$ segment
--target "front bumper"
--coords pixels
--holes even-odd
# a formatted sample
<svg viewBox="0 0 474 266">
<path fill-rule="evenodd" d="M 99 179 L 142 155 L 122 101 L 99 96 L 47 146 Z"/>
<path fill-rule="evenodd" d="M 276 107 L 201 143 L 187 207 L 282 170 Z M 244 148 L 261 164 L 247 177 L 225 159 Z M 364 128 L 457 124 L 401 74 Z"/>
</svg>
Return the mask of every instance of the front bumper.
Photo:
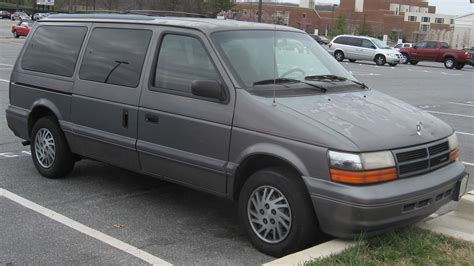
<svg viewBox="0 0 474 266">
<path fill-rule="evenodd" d="M 351 238 L 356 237 L 363 233 L 368 236 L 373 235 L 398 227 L 414 223 L 428 216 L 447 203 L 455 199 L 458 181 L 465 175 L 463 163 L 455 162 L 432 172 L 417 176 L 369 186 L 351 186 L 309 177 L 303 177 L 309 191 L 321 230 L 330 235 L 342 238 Z"/>
<path fill-rule="evenodd" d="M 390 64 L 399 64 L 401 62 L 401 58 L 395 57 L 390 57 L 386 56 L 386 62 Z"/>
</svg>

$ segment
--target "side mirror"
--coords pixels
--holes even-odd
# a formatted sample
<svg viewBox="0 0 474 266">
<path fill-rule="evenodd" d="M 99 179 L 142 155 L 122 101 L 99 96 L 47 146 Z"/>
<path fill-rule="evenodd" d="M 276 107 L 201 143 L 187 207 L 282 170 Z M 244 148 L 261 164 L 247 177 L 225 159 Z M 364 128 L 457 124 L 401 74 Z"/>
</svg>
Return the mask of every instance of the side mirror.
<svg viewBox="0 0 474 266">
<path fill-rule="evenodd" d="M 372 45 L 371 48 L 373 49 L 377 49 L 376 46 Z"/>
<path fill-rule="evenodd" d="M 193 95 L 208 98 L 215 99 L 220 101 L 224 101 L 226 98 L 224 87 L 222 85 L 219 81 L 211 80 L 194 80 L 191 87 Z"/>
</svg>

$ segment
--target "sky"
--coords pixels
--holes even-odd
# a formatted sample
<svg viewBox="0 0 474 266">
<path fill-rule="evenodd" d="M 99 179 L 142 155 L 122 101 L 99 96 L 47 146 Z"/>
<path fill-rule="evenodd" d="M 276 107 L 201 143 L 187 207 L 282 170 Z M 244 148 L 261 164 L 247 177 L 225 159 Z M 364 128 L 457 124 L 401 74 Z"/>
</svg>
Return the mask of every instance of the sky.
<svg viewBox="0 0 474 266">
<path fill-rule="evenodd" d="M 470 0 L 429 0 L 429 4 L 437 7 L 436 13 L 440 14 L 457 15 L 462 15 L 474 12 L 474 4 L 470 4 Z M 339 4 L 340 0 L 316 0 L 315 3 L 326 3 Z M 286 2 L 299 3 L 299 0 L 285 0 L 287 1 L 277 0 L 280 2 Z"/>
</svg>

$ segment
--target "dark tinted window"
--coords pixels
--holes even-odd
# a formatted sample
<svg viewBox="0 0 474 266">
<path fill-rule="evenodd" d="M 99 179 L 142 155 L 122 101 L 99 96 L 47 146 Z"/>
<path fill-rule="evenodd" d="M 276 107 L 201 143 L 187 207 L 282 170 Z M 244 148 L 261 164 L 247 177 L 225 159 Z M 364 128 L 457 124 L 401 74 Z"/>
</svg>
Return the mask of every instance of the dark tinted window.
<svg viewBox="0 0 474 266">
<path fill-rule="evenodd" d="M 348 44 L 348 42 L 349 38 L 347 37 L 340 37 L 338 38 L 333 41 L 334 43 L 343 44 Z"/>
<path fill-rule="evenodd" d="M 194 80 L 219 80 L 219 76 L 206 50 L 198 39 L 193 37 L 167 34 L 163 38 L 159 54 L 157 63 L 154 83 L 154 87 L 182 92 L 191 94 L 191 85 Z"/>
<path fill-rule="evenodd" d="M 426 46 L 426 48 L 437 48 L 437 42 L 428 42 Z"/>
<path fill-rule="evenodd" d="M 96 28 L 92 33 L 82 63 L 80 71 L 80 78 L 86 80 L 117 85 L 131 87 L 137 87 L 139 83 L 140 78 L 145 57 L 152 34 L 152 32 L 148 30 L 120 29 L 102 28 Z"/>
<path fill-rule="evenodd" d="M 25 52 L 21 62 L 22 69 L 45 73 L 69 77 L 73 75 L 77 59 L 85 36 L 87 31 L 86 27 L 45 26 L 44 26 L 40 26 L 36 31 Z"/>
<path fill-rule="evenodd" d="M 427 46 L 427 42 L 419 42 L 421 43 L 417 43 L 416 46 L 418 48 L 426 48 Z"/>
<path fill-rule="evenodd" d="M 443 42 L 442 44 L 441 42 L 441 48 L 447 48 L 445 49 L 449 48 L 449 47 L 448 43 Z"/>
<path fill-rule="evenodd" d="M 356 38 L 349 38 L 348 44 L 354 46 L 360 46 L 358 47 L 362 46 L 362 39 Z"/>
</svg>

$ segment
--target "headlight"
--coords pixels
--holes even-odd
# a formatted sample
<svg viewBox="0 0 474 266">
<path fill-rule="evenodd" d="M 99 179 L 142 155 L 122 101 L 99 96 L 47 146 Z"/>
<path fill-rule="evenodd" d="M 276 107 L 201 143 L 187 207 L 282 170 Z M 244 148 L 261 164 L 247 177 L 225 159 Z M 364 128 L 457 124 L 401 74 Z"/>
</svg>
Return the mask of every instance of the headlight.
<svg viewBox="0 0 474 266">
<path fill-rule="evenodd" d="M 459 154 L 458 141 L 456 133 L 453 133 L 449 138 L 448 136 L 448 141 L 450 152 L 450 161 L 453 161 L 458 160 Z"/>
<path fill-rule="evenodd" d="M 328 152 L 329 156 L 331 179 L 337 182 L 352 184 L 367 184 L 387 181 L 392 180 L 397 178 L 397 171 L 395 165 L 395 161 L 391 152 L 387 151 L 356 154 L 331 151 Z"/>
</svg>

